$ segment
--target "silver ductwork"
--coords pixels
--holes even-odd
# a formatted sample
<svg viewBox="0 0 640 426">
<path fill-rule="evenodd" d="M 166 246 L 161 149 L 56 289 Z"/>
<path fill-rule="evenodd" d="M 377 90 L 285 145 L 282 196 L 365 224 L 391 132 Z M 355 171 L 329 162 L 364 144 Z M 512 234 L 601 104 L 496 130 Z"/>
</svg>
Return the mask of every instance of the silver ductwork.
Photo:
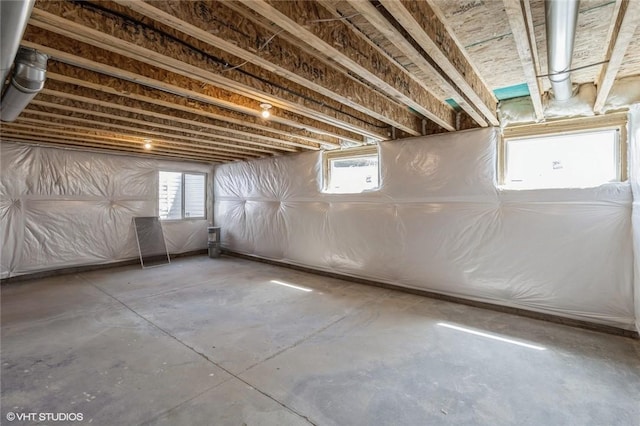
<svg viewBox="0 0 640 426">
<path fill-rule="evenodd" d="M 579 6 L 579 0 L 545 0 L 546 29 L 548 61 L 548 72 L 552 87 L 555 99 L 559 101 L 565 101 L 572 97 L 573 90 L 570 73 L 571 63 L 573 52 Z"/>
<path fill-rule="evenodd" d="M 3 85 L 10 71 L 16 55 L 34 5 L 35 0 L 0 0 L 0 87 Z"/>
<path fill-rule="evenodd" d="M 45 81 L 48 56 L 33 49 L 21 47 L 16 55 L 14 68 L 10 80 L 9 84 L 4 93 L 0 105 L 0 120 L 7 122 L 14 121 L 38 92 L 40 92 L 44 86 Z"/>
</svg>

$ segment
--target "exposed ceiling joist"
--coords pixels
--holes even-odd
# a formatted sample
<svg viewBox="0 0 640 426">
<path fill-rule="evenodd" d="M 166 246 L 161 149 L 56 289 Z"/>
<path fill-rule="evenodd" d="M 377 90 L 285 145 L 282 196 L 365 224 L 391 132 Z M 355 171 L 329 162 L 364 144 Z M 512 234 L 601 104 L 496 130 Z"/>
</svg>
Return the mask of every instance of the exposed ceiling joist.
<svg viewBox="0 0 640 426">
<path fill-rule="evenodd" d="M 602 67 L 596 83 L 597 87 L 597 95 L 593 110 L 597 113 L 601 113 L 604 107 L 609 94 L 622 63 L 628 48 L 633 39 L 636 29 L 640 23 L 640 1 L 618 0 L 617 14 L 614 15 L 608 41 L 605 62 Z"/>
<path fill-rule="evenodd" d="M 482 80 L 446 28 L 433 7 L 424 1 L 394 0 L 380 0 L 381 3 L 405 29 L 420 46 L 438 65 L 447 77 L 451 79 L 459 89 L 458 93 L 464 93 L 470 102 L 487 121 L 493 125 L 499 125 L 496 113 L 497 101 L 495 97 Z"/>
<path fill-rule="evenodd" d="M 287 134 L 296 133 L 297 126 L 293 128 L 289 127 L 290 122 L 276 119 L 268 122 L 253 115 L 253 110 L 239 105 L 231 109 L 225 107 L 233 103 L 233 98 L 225 95 L 211 86 L 201 84 L 185 77 L 176 75 L 164 70 L 138 64 L 134 61 L 128 61 L 119 67 L 109 65 L 111 59 L 117 59 L 112 52 L 102 52 L 94 48 L 98 62 L 50 47 L 46 41 L 46 31 L 42 36 L 42 40 L 32 35 L 38 31 L 28 31 L 36 42 L 24 42 L 25 46 L 31 47 L 49 55 L 55 62 L 51 62 L 49 69 L 62 74 L 71 70 L 70 65 L 79 69 L 83 69 L 90 73 L 104 75 L 103 79 L 115 82 L 114 78 L 121 80 L 116 84 L 125 92 L 136 92 L 136 86 L 140 85 L 151 90 L 161 91 L 176 97 L 180 97 L 186 100 L 190 99 L 209 105 L 216 110 L 221 119 L 227 120 L 238 120 L 244 123 L 251 123 L 266 128 L 273 127 L 275 132 L 279 129 Z M 316 143 L 324 143 L 330 145 L 338 145 L 337 136 L 333 134 L 332 139 L 322 139 L 315 133 L 304 130 L 303 133 L 316 138 L 310 139 Z M 78 51 L 84 47 L 90 49 L 87 45 L 77 42 L 68 41 L 62 45 L 66 49 Z M 52 38 L 54 46 L 59 37 L 53 34 Z M 244 116 L 240 114 L 249 110 L 252 115 Z M 144 69 L 139 74 L 133 71 L 141 67 Z"/>
<path fill-rule="evenodd" d="M 45 146 L 50 146 L 60 148 L 70 148 L 78 150 L 87 151 L 106 152 L 110 153 L 114 152 L 131 155 L 138 155 L 147 158 L 181 160 L 185 160 L 206 163 L 223 163 L 230 161 L 214 157 L 204 157 L 168 152 L 162 150 L 151 152 L 134 147 L 117 145 L 90 140 L 82 141 L 71 140 L 63 137 L 59 138 L 52 137 L 15 134 L 11 132 L 3 133 L 0 137 L 0 141 Z"/>
<path fill-rule="evenodd" d="M 102 111 L 105 107 L 112 113 L 116 114 L 124 112 L 149 117 L 186 124 L 194 124 L 203 128 L 216 130 L 218 126 L 206 122 L 211 121 L 215 122 L 216 118 L 192 106 L 185 106 L 177 105 L 173 107 L 156 100 L 129 94 L 116 95 L 95 90 L 88 87 L 81 87 L 76 84 L 68 84 L 58 81 L 52 80 L 39 96 L 48 95 L 55 98 L 57 103 L 67 105 L 86 107 L 92 110 Z M 261 146 L 272 146 L 278 149 L 294 152 L 301 148 L 313 150 L 318 150 L 314 146 L 302 144 L 301 141 L 305 141 L 304 137 L 299 141 L 294 138 L 284 139 L 276 139 L 265 135 L 274 130 L 257 127 L 264 132 L 259 135 L 253 133 L 253 138 L 262 137 L 275 141 L 267 145 L 247 139 L 245 143 Z M 234 123 L 239 129 L 243 129 L 242 123 Z M 235 127 L 230 127 L 225 130 L 233 131 Z M 313 140 L 305 140 L 310 144 Z M 277 132 L 274 136 L 281 136 Z M 252 126 L 248 128 L 255 130 Z"/>
<path fill-rule="evenodd" d="M 439 75 L 435 67 L 437 67 L 428 56 L 423 55 L 422 49 L 415 45 L 401 33 L 401 31 L 390 22 L 381 12 L 378 8 L 369 2 L 354 0 L 349 0 L 350 5 L 372 24 L 407 57 L 411 57 L 417 67 L 421 69 L 425 74 L 434 76 Z M 485 128 L 488 124 L 484 117 L 466 100 L 466 95 L 454 85 L 450 79 L 442 78 L 441 85 L 456 95 L 452 95 L 453 100 L 472 118 L 480 125 Z M 323 4 L 323 0 L 319 1 Z"/>
<path fill-rule="evenodd" d="M 73 117 L 96 123 L 103 121 L 109 123 L 114 122 L 131 124 L 130 129 L 137 129 L 150 135 L 169 135 L 187 140 L 204 141 L 209 144 L 222 147 L 237 148 L 268 154 L 276 154 L 286 150 L 282 148 L 275 148 L 269 149 L 258 146 L 247 144 L 245 140 L 231 137 L 223 138 L 218 135 L 152 121 L 147 117 L 143 120 L 91 110 L 86 108 L 79 108 L 62 104 L 43 101 L 40 95 L 38 99 L 34 99 L 24 113 L 37 113 L 42 116 L 59 117 Z M 285 151 L 295 151 L 293 148 Z"/>
<path fill-rule="evenodd" d="M 211 105 L 181 97 L 157 90 L 137 85 L 129 85 L 119 79 L 98 74 L 84 69 L 76 68 L 63 64 L 53 64 L 48 75 L 49 82 L 47 87 L 61 92 L 76 93 L 83 93 L 82 87 L 93 91 L 86 97 L 97 97 L 96 91 L 122 98 L 126 98 L 184 111 L 215 119 L 219 119 L 231 121 L 236 121 L 236 124 L 250 126 L 255 125 L 263 130 L 288 135 L 292 134 L 292 130 L 281 126 L 275 126 L 269 127 L 243 121 L 241 115 L 237 118 L 230 114 Z M 282 140 L 283 144 L 314 150 L 319 148 L 308 143 L 323 143 L 314 139 L 306 143 Z M 59 73 L 54 71 L 63 71 Z"/>
<path fill-rule="evenodd" d="M 25 133 L 37 135 L 41 134 L 49 136 L 58 135 L 63 135 L 80 138 L 84 137 L 95 138 L 115 143 L 126 144 L 130 144 L 139 147 L 143 147 L 144 143 L 144 139 L 138 135 L 118 133 L 100 128 L 89 128 L 72 124 L 66 124 L 50 122 L 49 126 L 46 130 L 40 127 L 43 120 L 33 119 L 25 117 L 21 117 L 15 121 L 9 124 L 9 130 L 23 129 L 21 131 Z M 172 141 L 153 139 L 153 145 L 156 149 L 161 148 L 171 152 L 178 152 L 187 153 L 191 155 L 216 156 L 221 159 L 232 160 L 255 158 L 257 155 L 236 154 L 219 152 L 214 153 L 211 149 L 203 148 L 192 145 L 179 144 Z"/>
<path fill-rule="evenodd" d="M 357 36 L 341 20 L 335 20 L 328 25 L 322 20 L 335 19 L 324 7 L 312 1 L 300 2 L 257 1 L 249 0 L 241 3 L 257 13 L 269 19 L 281 28 L 295 36 L 337 63 L 363 78 L 383 92 L 446 129 L 451 131 L 455 130 L 455 113 L 449 106 L 436 98 L 398 68 L 397 64 L 391 63 Z"/>
<path fill-rule="evenodd" d="M 13 124 L 2 131 L 2 140 L 14 140 L 18 139 L 23 142 L 46 142 L 67 145 L 72 145 L 81 147 L 114 148 L 129 152 L 143 154 L 147 152 L 141 145 L 132 142 L 108 140 L 89 135 L 83 135 L 82 137 L 70 135 L 66 133 L 48 132 L 40 132 L 24 129 L 25 125 L 21 128 Z M 209 162 L 217 161 L 222 162 L 234 161 L 235 159 L 215 154 L 201 154 L 187 153 L 161 147 L 154 147 L 153 153 L 164 156 Z"/>
<path fill-rule="evenodd" d="M 522 67 L 525 77 L 536 118 L 539 122 L 544 119 L 544 112 L 542 102 L 542 96 L 539 79 L 537 77 L 537 66 L 536 62 L 537 52 L 535 39 L 535 35 L 528 24 L 531 20 L 531 16 L 527 16 L 528 4 L 528 0 L 504 0 L 504 5 L 509 21 L 520 58 Z"/>
<path fill-rule="evenodd" d="M 81 131 L 94 146 L 176 158 L 228 161 L 350 145 L 485 126 L 497 125 L 496 100 L 530 95 L 538 122 L 543 120 L 542 98 L 547 82 L 540 76 L 546 72 L 544 0 L 465 1 L 437 0 L 309 0 L 301 2 L 272 0 L 85 0 L 52 1 L 37 0 L 22 45 L 50 55 L 48 79 L 17 124 L 34 128 L 3 126 L 0 137 L 7 141 L 5 130 L 15 138 L 38 137 L 41 144 L 48 137 L 44 129 L 56 130 L 47 142 L 61 144 L 66 134 L 71 144 L 81 144 Z M 638 48 L 638 2 L 623 0 L 583 0 L 580 9 L 572 74 L 577 84 L 597 82 L 598 92 L 594 111 L 602 113 L 615 79 L 640 75 Z M 155 153 L 140 149 L 141 136 L 157 140 Z M 272 104 L 270 119 L 261 117 L 261 103 Z"/>
<path fill-rule="evenodd" d="M 375 137 L 383 136 L 378 128 L 353 119 L 353 112 L 338 119 L 332 116 L 330 110 L 322 105 L 336 102 L 328 98 L 320 104 L 302 99 L 284 87 L 285 81 L 274 84 L 267 83 L 262 79 L 236 72 L 224 73 L 224 66 L 218 60 L 214 60 L 200 49 L 194 49 L 161 32 L 145 28 L 137 28 L 135 24 L 120 21 L 117 17 L 101 14 L 81 4 L 62 2 L 38 3 L 32 14 L 31 23 L 47 30 L 146 64 L 208 85 L 215 84 L 217 105 L 257 117 L 261 114 L 260 103 L 269 102 L 274 105 L 272 122 L 305 129 L 322 134 L 327 134 L 356 143 L 363 142 L 361 134 L 369 134 Z M 295 92 L 304 92 L 310 89 L 296 87 Z M 124 66 L 127 61 L 120 61 L 116 66 Z M 237 62 L 237 57 L 229 58 L 231 63 Z M 216 52 L 216 57 L 224 56 L 222 52 Z M 142 73 L 146 68 L 139 68 Z"/>
<path fill-rule="evenodd" d="M 230 53 L 240 58 L 338 101 L 412 135 L 419 135 L 421 127 L 420 119 L 405 108 L 364 85 L 334 70 L 313 56 L 297 48 L 260 25 L 241 16 L 236 12 L 226 7 L 224 2 L 218 2 L 210 5 L 202 2 L 168 1 L 150 3 L 146 2 L 131 2 L 127 0 L 115 0 L 121 4 L 148 17 Z"/>
<path fill-rule="evenodd" d="M 217 151 L 224 154 L 238 155 L 240 157 L 260 157 L 268 154 L 275 155 L 277 151 L 267 150 L 256 152 L 253 147 L 235 146 L 228 144 L 224 145 L 180 134 L 161 132 L 151 129 L 147 129 L 143 126 L 132 126 L 124 125 L 112 120 L 97 121 L 86 115 L 62 115 L 48 112 L 37 109 L 37 104 L 24 111 L 21 117 L 34 124 L 45 125 L 50 122 L 52 126 L 61 125 L 89 131 L 92 129 L 108 131 L 128 136 L 142 140 L 150 138 L 155 142 L 161 142 L 171 143 L 179 146 L 204 148 Z"/>
<path fill-rule="evenodd" d="M 281 152 L 298 152 L 297 148 L 281 144 L 279 139 L 255 133 L 250 133 L 238 126 L 237 128 L 220 126 L 206 121 L 200 116 L 180 111 L 171 111 L 172 115 L 166 114 L 166 108 L 131 100 L 132 106 L 127 106 L 100 100 L 48 89 L 44 89 L 29 105 L 42 105 L 50 109 L 58 109 L 72 113 L 79 112 L 89 114 L 93 116 L 130 122 L 160 128 L 184 132 L 197 135 L 214 142 L 221 141 L 227 141 L 240 142 L 249 146 L 271 148 Z M 234 137 L 242 135 L 242 139 Z"/>
</svg>

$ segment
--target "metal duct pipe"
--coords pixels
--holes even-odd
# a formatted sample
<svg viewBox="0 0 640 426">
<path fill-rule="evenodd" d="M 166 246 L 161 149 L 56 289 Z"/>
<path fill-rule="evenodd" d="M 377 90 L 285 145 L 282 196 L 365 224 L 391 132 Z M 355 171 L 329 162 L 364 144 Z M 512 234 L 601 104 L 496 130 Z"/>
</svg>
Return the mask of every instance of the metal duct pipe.
<svg viewBox="0 0 640 426">
<path fill-rule="evenodd" d="M 561 101 L 565 101 L 572 97 L 572 85 L 569 70 L 571 66 L 577 22 L 579 5 L 579 0 L 545 0 L 546 29 L 548 60 L 548 73 L 556 100 Z"/>
<path fill-rule="evenodd" d="M 29 19 L 35 0 L 0 0 L 0 87 L 2 87 L 11 69 L 13 63 Z"/>
<path fill-rule="evenodd" d="M 44 86 L 45 81 L 48 56 L 33 49 L 21 47 L 15 58 L 15 64 L 10 83 L 2 97 L 0 105 L 0 120 L 8 122 L 15 120 L 33 98 Z"/>
</svg>

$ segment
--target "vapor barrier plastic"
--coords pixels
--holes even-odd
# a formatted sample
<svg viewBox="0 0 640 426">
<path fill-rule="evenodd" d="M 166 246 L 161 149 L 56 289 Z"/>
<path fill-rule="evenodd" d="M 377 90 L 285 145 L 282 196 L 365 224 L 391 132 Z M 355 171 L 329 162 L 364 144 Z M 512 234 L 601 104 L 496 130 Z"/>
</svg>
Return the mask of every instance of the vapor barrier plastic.
<svg viewBox="0 0 640 426">
<path fill-rule="evenodd" d="M 157 174 L 158 170 L 206 172 L 211 176 L 211 167 L 200 164 L 151 160 L 135 157 L 94 153 L 1 142 L 0 148 L 0 234 L 2 238 L 0 258 L 0 277 L 4 278 L 34 272 L 83 265 L 107 263 L 138 258 L 138 252 L 132 218 L 139 216 L 156 216 L 158 191 Z M 169 253 L 179 253 L 206 248 L 208 220 L 165 222 L 165 235 Z"/>
<path fill-rule="evenodd" d="M 357 194 L 328 194 L 321 191 L 321 153 L 312 153 L 221 165 L 214 170 L 215 206 L 215 224 L 222 227 L 223 246 L 234 251 L 293 264 L 397 285 L 601 323 L 634 330 L 633 263 L 631 228 L 631 189 L 628 183 L 609 184 L 589 189 L 499 191 L 496 186 L 496 152 L 499 133 L 497 129 L 477 130 L 380 143 L 381 185 L 379 191 Z"/>
<path fill-rule="evenodd" d="M 636 323 L 636 327 L 640 332 L 640 104 L 635 104 L 630 108 L 628 133 L 629 137 L 629 158 L 630 180 L 633 193 L 633 215 L 632 219 L 633 227 L 634 255 L 634 277 L 635 281 L 634 286 Z"/>
</svg>

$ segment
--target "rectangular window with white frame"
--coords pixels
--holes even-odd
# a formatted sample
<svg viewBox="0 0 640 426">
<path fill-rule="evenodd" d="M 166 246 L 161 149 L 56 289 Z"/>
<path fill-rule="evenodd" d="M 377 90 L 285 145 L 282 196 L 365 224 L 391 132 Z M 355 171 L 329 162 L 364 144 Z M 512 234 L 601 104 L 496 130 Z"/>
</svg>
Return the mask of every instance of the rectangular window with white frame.
<svg viewBox="0 0 640 426">
<path fill-rule="evenodd" d="M 500 184 L 503 189 L 516 189 L 520 190 L 554 188 L 581 188 L 594 187 L 611 182 L 620 182 L 626 180 L 626 133 L 624 124 L 611 124 L 602 127 L 573 130 L 553 131 L 553 126 L 540 134 L 527 134 L 519 135 L 512 132 L 504 135 L 501 156 Z"/>
<path fill-rule="evenodd" d="M 158 211 L 160 220 L 206 219 L 206 174 L 202 173 L 196 173 L 165 171 L 158 171 Z"/>
<path fill-rule="evenodd" d="M 379 187 L 380 173 L 379 168 L 379 156 L 377 146 L 367 146 L 349 149 L 332 151 L 328 151 L 324 153 L 323 158 L 324 192 L 337 194 L 358 193 L 377 190 Z"/>
</svg>

